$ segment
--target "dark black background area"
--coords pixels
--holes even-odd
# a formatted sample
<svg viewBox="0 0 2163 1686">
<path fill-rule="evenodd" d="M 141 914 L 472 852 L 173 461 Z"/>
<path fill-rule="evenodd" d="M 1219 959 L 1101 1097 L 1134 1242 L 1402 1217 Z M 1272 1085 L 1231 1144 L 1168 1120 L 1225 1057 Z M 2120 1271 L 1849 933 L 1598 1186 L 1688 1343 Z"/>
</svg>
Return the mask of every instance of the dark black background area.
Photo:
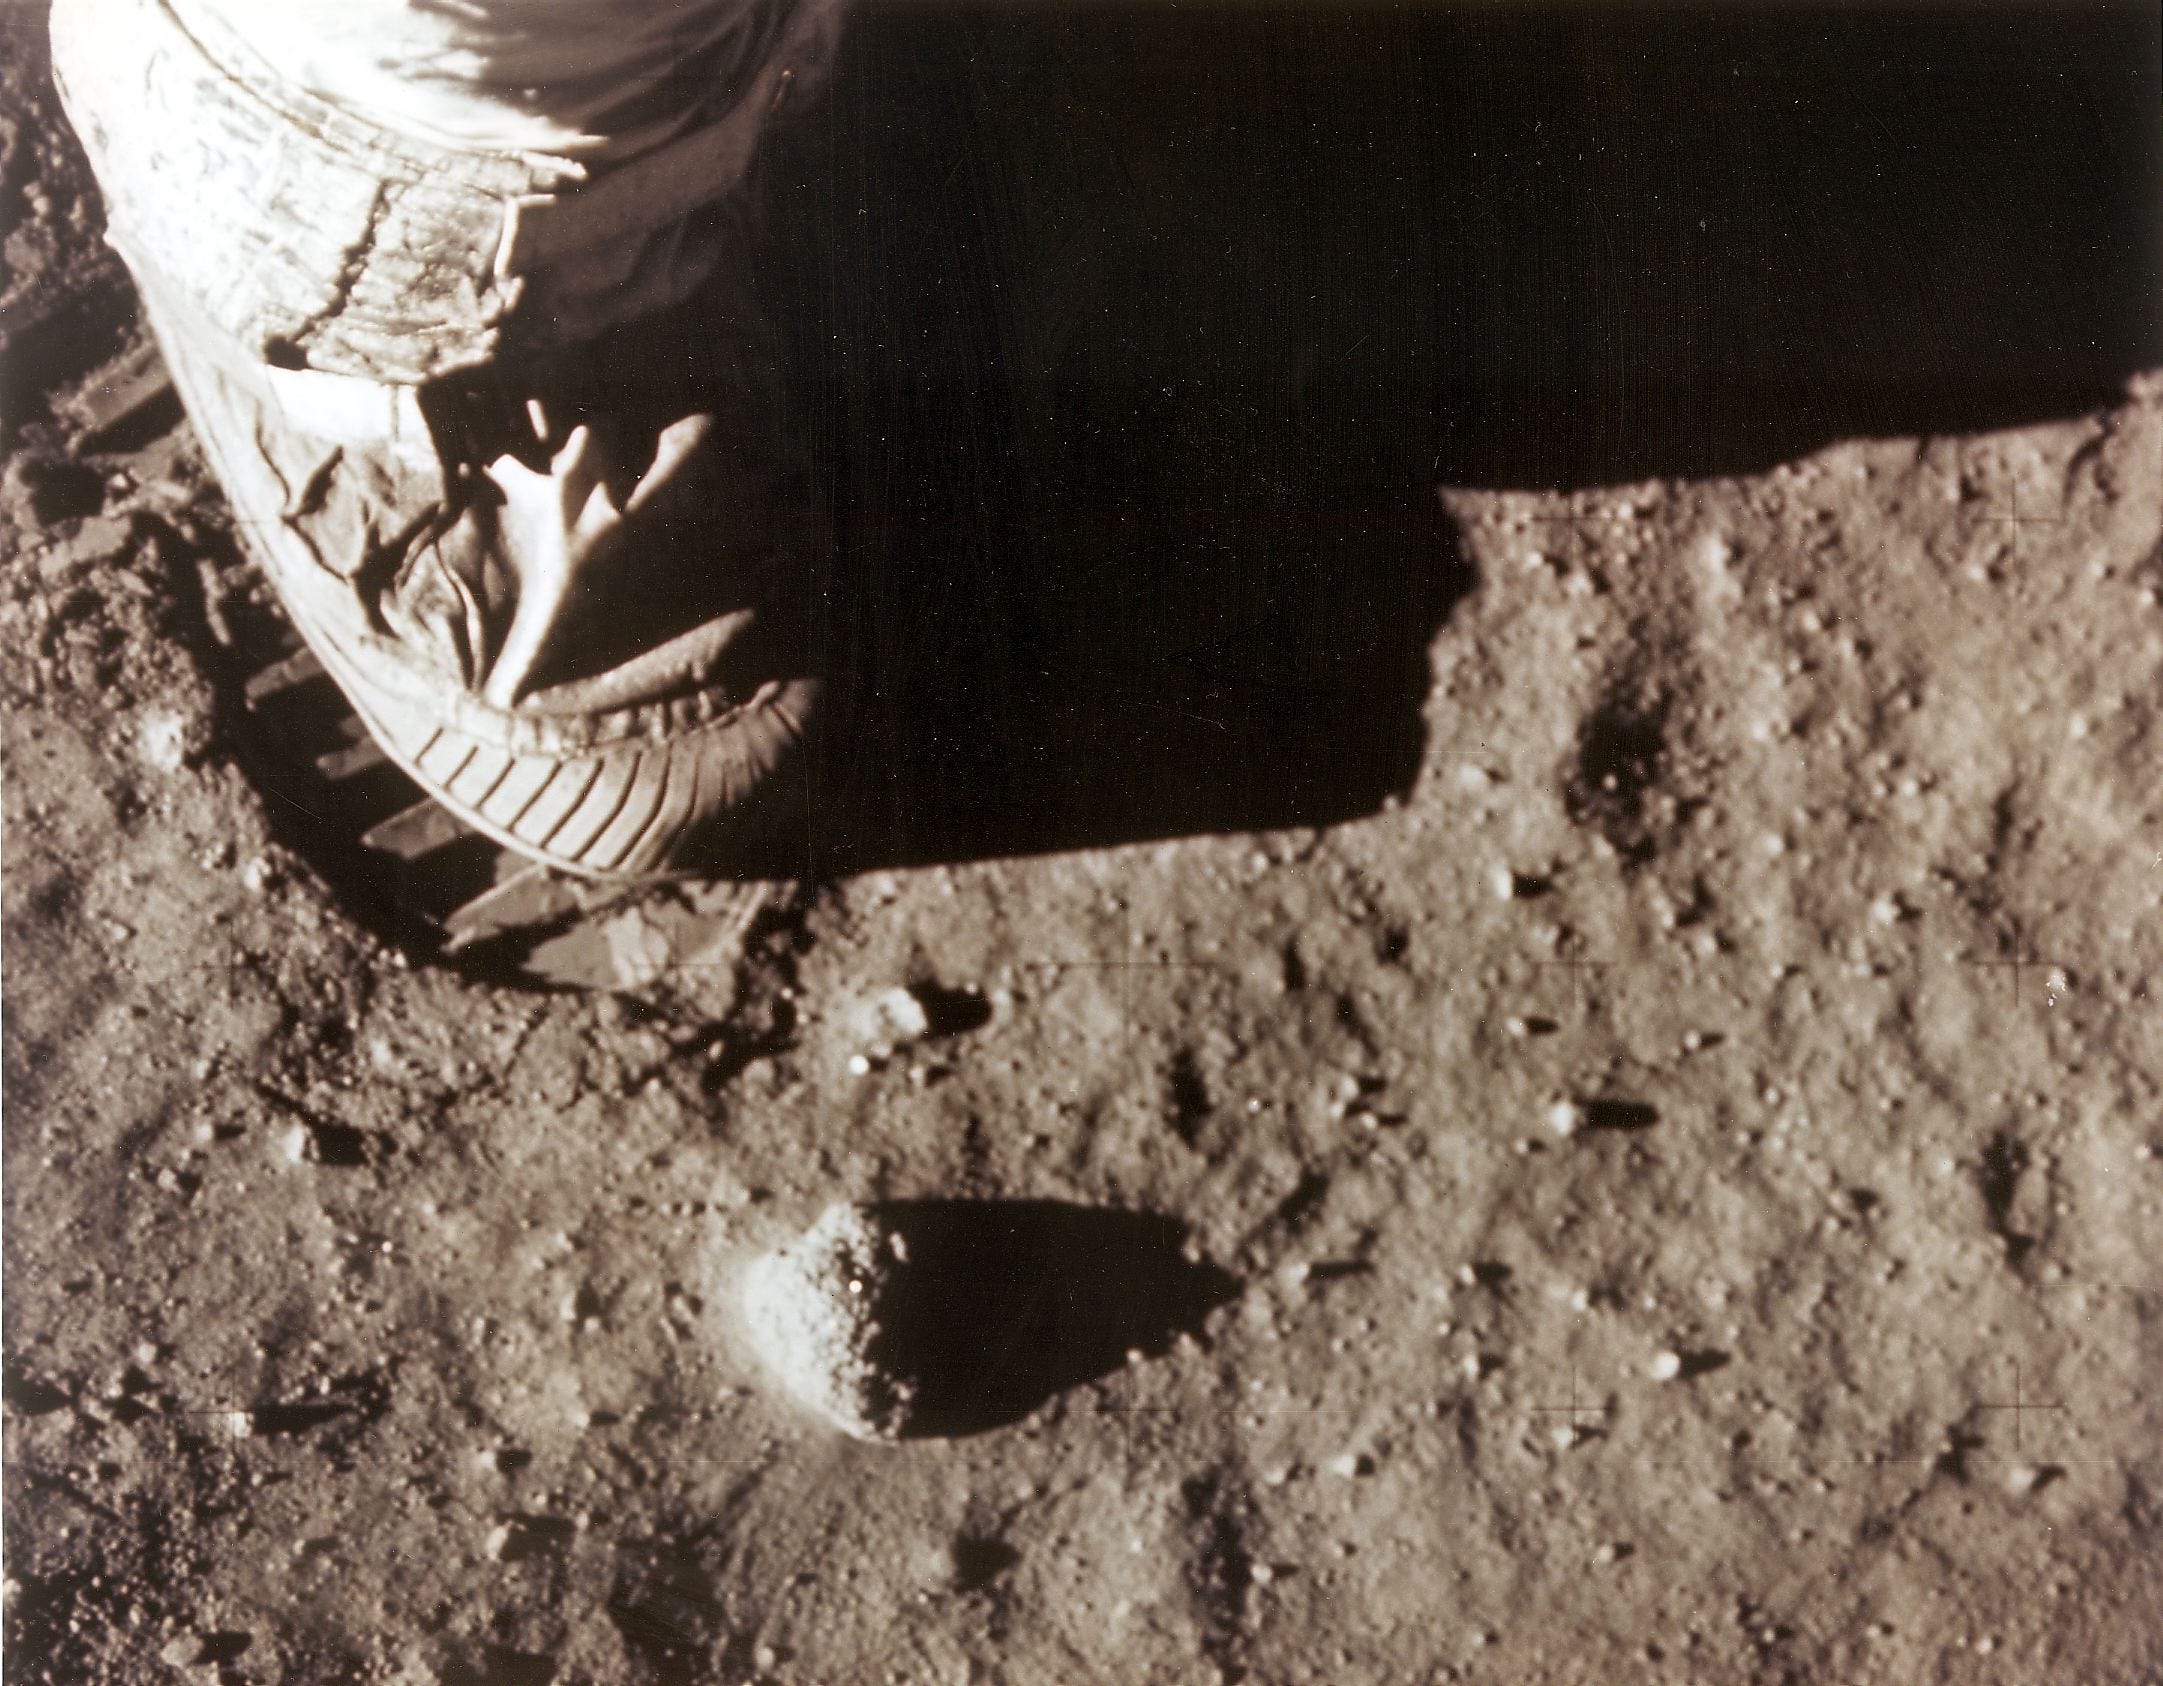
<svg viewBox="0 0 2163 1686">
<path fill-rule="evenodd" d="M 1847 436 L 1973 431 L 2091 409 L 2162 357 L 2156 9 L 1419 10 L 1032 6 L 1007 9 L 872 8 L 853 16 L 831 97 L 773 156 L 774 226 L 820 464 L 841 516 L 842 560 L 825 625 L 854 703 L 813 771 L 812 871 L 1349 819 L 1408 787 L 1420 759 L 1428 645 L 1473 581 L 1449 541 L 1438 485 L 1545 488 L 1756 470 Z"/>
</svg>

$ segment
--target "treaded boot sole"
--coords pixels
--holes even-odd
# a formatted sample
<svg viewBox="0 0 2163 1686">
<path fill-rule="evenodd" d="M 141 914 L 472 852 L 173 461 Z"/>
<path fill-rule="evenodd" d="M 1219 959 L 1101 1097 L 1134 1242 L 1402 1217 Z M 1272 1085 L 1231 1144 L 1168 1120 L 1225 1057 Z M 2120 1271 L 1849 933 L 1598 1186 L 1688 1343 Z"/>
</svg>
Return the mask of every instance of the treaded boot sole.
<svg viewBox="0 0 2163 1686">
<path fill-rule="evenodd" d="M 578 716 L 496 709 L 422 672 L 385 640 L 359 623 L 349 587 L 296 548 L 280 513 L 308 491 L 289 489 L 252 442 L 266 422 L 261 399 L 196 344 L 189 323 L 152 287 L 143 294 L 171 374 L 251 551 L 304 639 L 386 753 L 421 789 L 477 831 L 552 867 L 597 880 L 635 884 L 729 875 L 770 854 L 789 799 L 783 785 L 822 689 L 812 678 L 771 680 L 739 703 L 696 687 L 665 701 Z"/>
</svg>

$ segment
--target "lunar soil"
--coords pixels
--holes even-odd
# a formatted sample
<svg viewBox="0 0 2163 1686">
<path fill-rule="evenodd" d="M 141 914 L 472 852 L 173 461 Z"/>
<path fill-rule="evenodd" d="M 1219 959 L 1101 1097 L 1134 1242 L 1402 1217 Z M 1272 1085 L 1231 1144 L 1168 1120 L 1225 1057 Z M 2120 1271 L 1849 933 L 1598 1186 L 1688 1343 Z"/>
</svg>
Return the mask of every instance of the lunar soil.
<svg viewBox="0 0 2163 1686">
<path fill-rule="evenodd" d="M 1142 1682 L 2155 1682 L 2163 1659 L 2163 368 L 2127 372 L 2101 400 L 1963 430 L 1821 436 L 1777 460 L 1520 489 L 1491 476 L 1417 487 L 1426 524 L 1388 536 L 1417 580 L 1371 606 L 1416 645 L 1404 764 L 1334 811 L 1269 772 L 1371 757 L 1356 709 L 1312 759 L 1234 718 L 1311 719 L 1330 677 L 1120 692 L 1191 716 L 1194 779 L 1228 823 L 1120 823 L 1116 803 L 981 850 L 860 828 L 832 870 L 705 902 L 665 892 L 593 916 L 570 988 L 511 958 L 443 965 L 298 814 L 239 698 L 265 607 L 187 425 L 149 383 L 114 396 L 141 333 L 25 22 L 9 17 L 6 108 L 8 442 L 0 587 L 5 793 L 6 1649 L 12 1676 L 39 1682 L 783 1683 Z M 804 1267 L 762 1336 L 745 1302 L 837 1202 L 883 1213 L 922 1282 L 892 1379 L 842 1307 L 822 1381 L 790 1380 L 790 1333 L 853 1278 Z M 895 666 L 938 673 L 935 590 Z M 1040 796 L 1070 774 L 1081 729 L 1044 736 Z"/>
</svg>

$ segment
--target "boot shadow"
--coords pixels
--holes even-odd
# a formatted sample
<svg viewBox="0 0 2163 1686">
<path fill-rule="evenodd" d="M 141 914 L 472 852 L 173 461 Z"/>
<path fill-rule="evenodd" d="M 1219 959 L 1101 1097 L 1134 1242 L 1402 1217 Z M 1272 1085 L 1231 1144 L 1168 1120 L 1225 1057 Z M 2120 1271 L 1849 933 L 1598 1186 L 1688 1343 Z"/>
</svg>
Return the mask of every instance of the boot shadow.
<svg viewBox="0 0 2163 1686">
<path fill-rule="evenodd" d="M 823 588 L 823 651 L 851 693 L 805 787 L 811 837 L 793 868 L 818 873 L 1350 820 L 1408 790 L 1421 766 L 1430 645 L 1473 582 L 1436 504 L 1437 485 L 1549 488 L 1760 470 L 1846 436 L 1978 431 L 2093 408 L 2163 357 L 2153 220 L 2157 20 L 2139 8 L 1861 14 L 1844 6 L 1741 12 L 1017 6 L 867 9 L 852 20 L 825 115 L 781 138 L 772 162 L 773 231 L 821 484 L 840 520 L 839 572 Z"/>
<path fill-rule="evenodd" d="M 1184 1256 L 1185 1227 L 1169 1217 L 1052 1202 L 927 1199 L 888 1203 L 878 1213 L 906 1242 L 910 1263 L 903 1290 L 882 1308 L 882 1328 L 875 1352 L 883 1367 L 917 1380 L 910 1433 L 922 1436 L 969 1435 L 1018 1421 L 1058 1394 L 1125 1366 L 1131 1353 L 1160 1356 L 1180 1333 L 1197 1333 L 1208 1313 L 1237 1296 L 1238 1281 L 1226 1272 Z"/>
</svg>

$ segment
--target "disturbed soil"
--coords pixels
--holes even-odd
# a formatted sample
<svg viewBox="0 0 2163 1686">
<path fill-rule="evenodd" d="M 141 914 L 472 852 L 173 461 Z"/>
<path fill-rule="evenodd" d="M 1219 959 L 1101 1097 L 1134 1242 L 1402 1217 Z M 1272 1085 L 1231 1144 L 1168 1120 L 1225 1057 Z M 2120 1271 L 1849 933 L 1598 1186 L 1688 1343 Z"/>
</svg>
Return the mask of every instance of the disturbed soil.
<svg viewBox="0 0 2163 1686">
<path fill-rule="evenodd" d="M 1201 131 L 1238 101 L 1207 65 L 1280 63 L 1282 20 L 1104 50 L 1007 23 L 863 29 L 833 100 L 898 87 L 884 119 L 838 118 L 790 157 L 831 188 L 828 411 L 842 532 L 887 560 L 866 758 L 793 881 L 620 900 L 480 959 L 443 963 L 366 860 L 296 806 L 244 691 L 269 614 L 188 429 L 158 386 L 28 25 L 7 23 L 4 540 L 6 1648 L 22 1681 L 433 1682 L 2145 1682 L 2163 1667 L 2163 386 L 2149 254 L 2111 207 L 2152 200 L 2152 149 L 2094 184 L 2126 109 L 2153 128 L 2154 80 L 2111 81 L 2122 38 L 1989 24 L 1927 127 L 1884 85 L 1865 91 L 1892 183 L 1820 205 L 1833 257 L 1733 231 L 1702 321 L 1741 361 L 1677 372 L 1671 331 L 1567 314 L 1512 313 L 1510 278 L 1668 263 L 1699 208 L 1759 203 L 1748 174 L 1794 138 L 1770 115 L 1661 222 L 1585 235 L 1577 213 L 1617 182 L 1565 146 L 1501 272 L 1465 259 L 1480 345 L 1516 336 L 1525 384 L 1356 295 L 1337 320 L 1329 255 L 1380 250 L 1373 285 L 1441 286 L 1442 248 L 1389 241 L 1422 181 L 1390 175 L 1369 216 L 1253 136 L 1223 197 Z M 934 1213 L 955 1311 L 921 1337 L 949 1416 L 891 1445 L 849 1440 L 777 1388 L 742 1336 L 741 1273 L 842 1200 Z M 1456 46 L 1550 58 L 1563 133 L 1607 133 L 1636 59 L 1524 23 Z M 1419 103 L 1380 23 L 1316 54 L 1313 146 L 1359 152 L 1343 90 Z M 2089 79 L 2065 158 L 2000 114 L 2052 51 Z M 1991 252 L 1938 238 L 1984 178 L 2054 207 L 2041 234 L 2003 213 Z M 1466 159 L 1546 145 L 1497 92 L 1465 118 Z M 977 149 L 899 120 L 955 62 Z M 1751 88 L 1848 61 L 1807 33 L 1753 58 Z M 1511 182 L 1467 161 L 1450 237 L 1471 241 Z M 1116 88 L 1174 110 L 1158 152 L 1117 131 Z M 1463 413 L 1511 424 L 1570 409 L 1513 465 Z M 1871 361 L 1795 331 L 1775 270 Z M 1135 382 L 1094 432 L 1116 357 L 1210 378 Z M 1886 264 L 1920 272 L 1915 336 L 1880 298 Z M 1554 338 L 1591 370 L 1581 405 L 1538 372 Z M 933 410 L 977 416 L 992 444 L 911 429 Z M 989 273 L 1038 304 L 948 308 Z M 1663 182 L 1691 149 L 1623 126 Z M 2062 340 L 2006 325 L 2070 292 Z M 921 341 L 940 378 L 879 374 Z M 1225 249 L 1295 278 L 1256 292 Z M 1247 349 L 1180 366 L 1210 332 Z"/>
</svg>

